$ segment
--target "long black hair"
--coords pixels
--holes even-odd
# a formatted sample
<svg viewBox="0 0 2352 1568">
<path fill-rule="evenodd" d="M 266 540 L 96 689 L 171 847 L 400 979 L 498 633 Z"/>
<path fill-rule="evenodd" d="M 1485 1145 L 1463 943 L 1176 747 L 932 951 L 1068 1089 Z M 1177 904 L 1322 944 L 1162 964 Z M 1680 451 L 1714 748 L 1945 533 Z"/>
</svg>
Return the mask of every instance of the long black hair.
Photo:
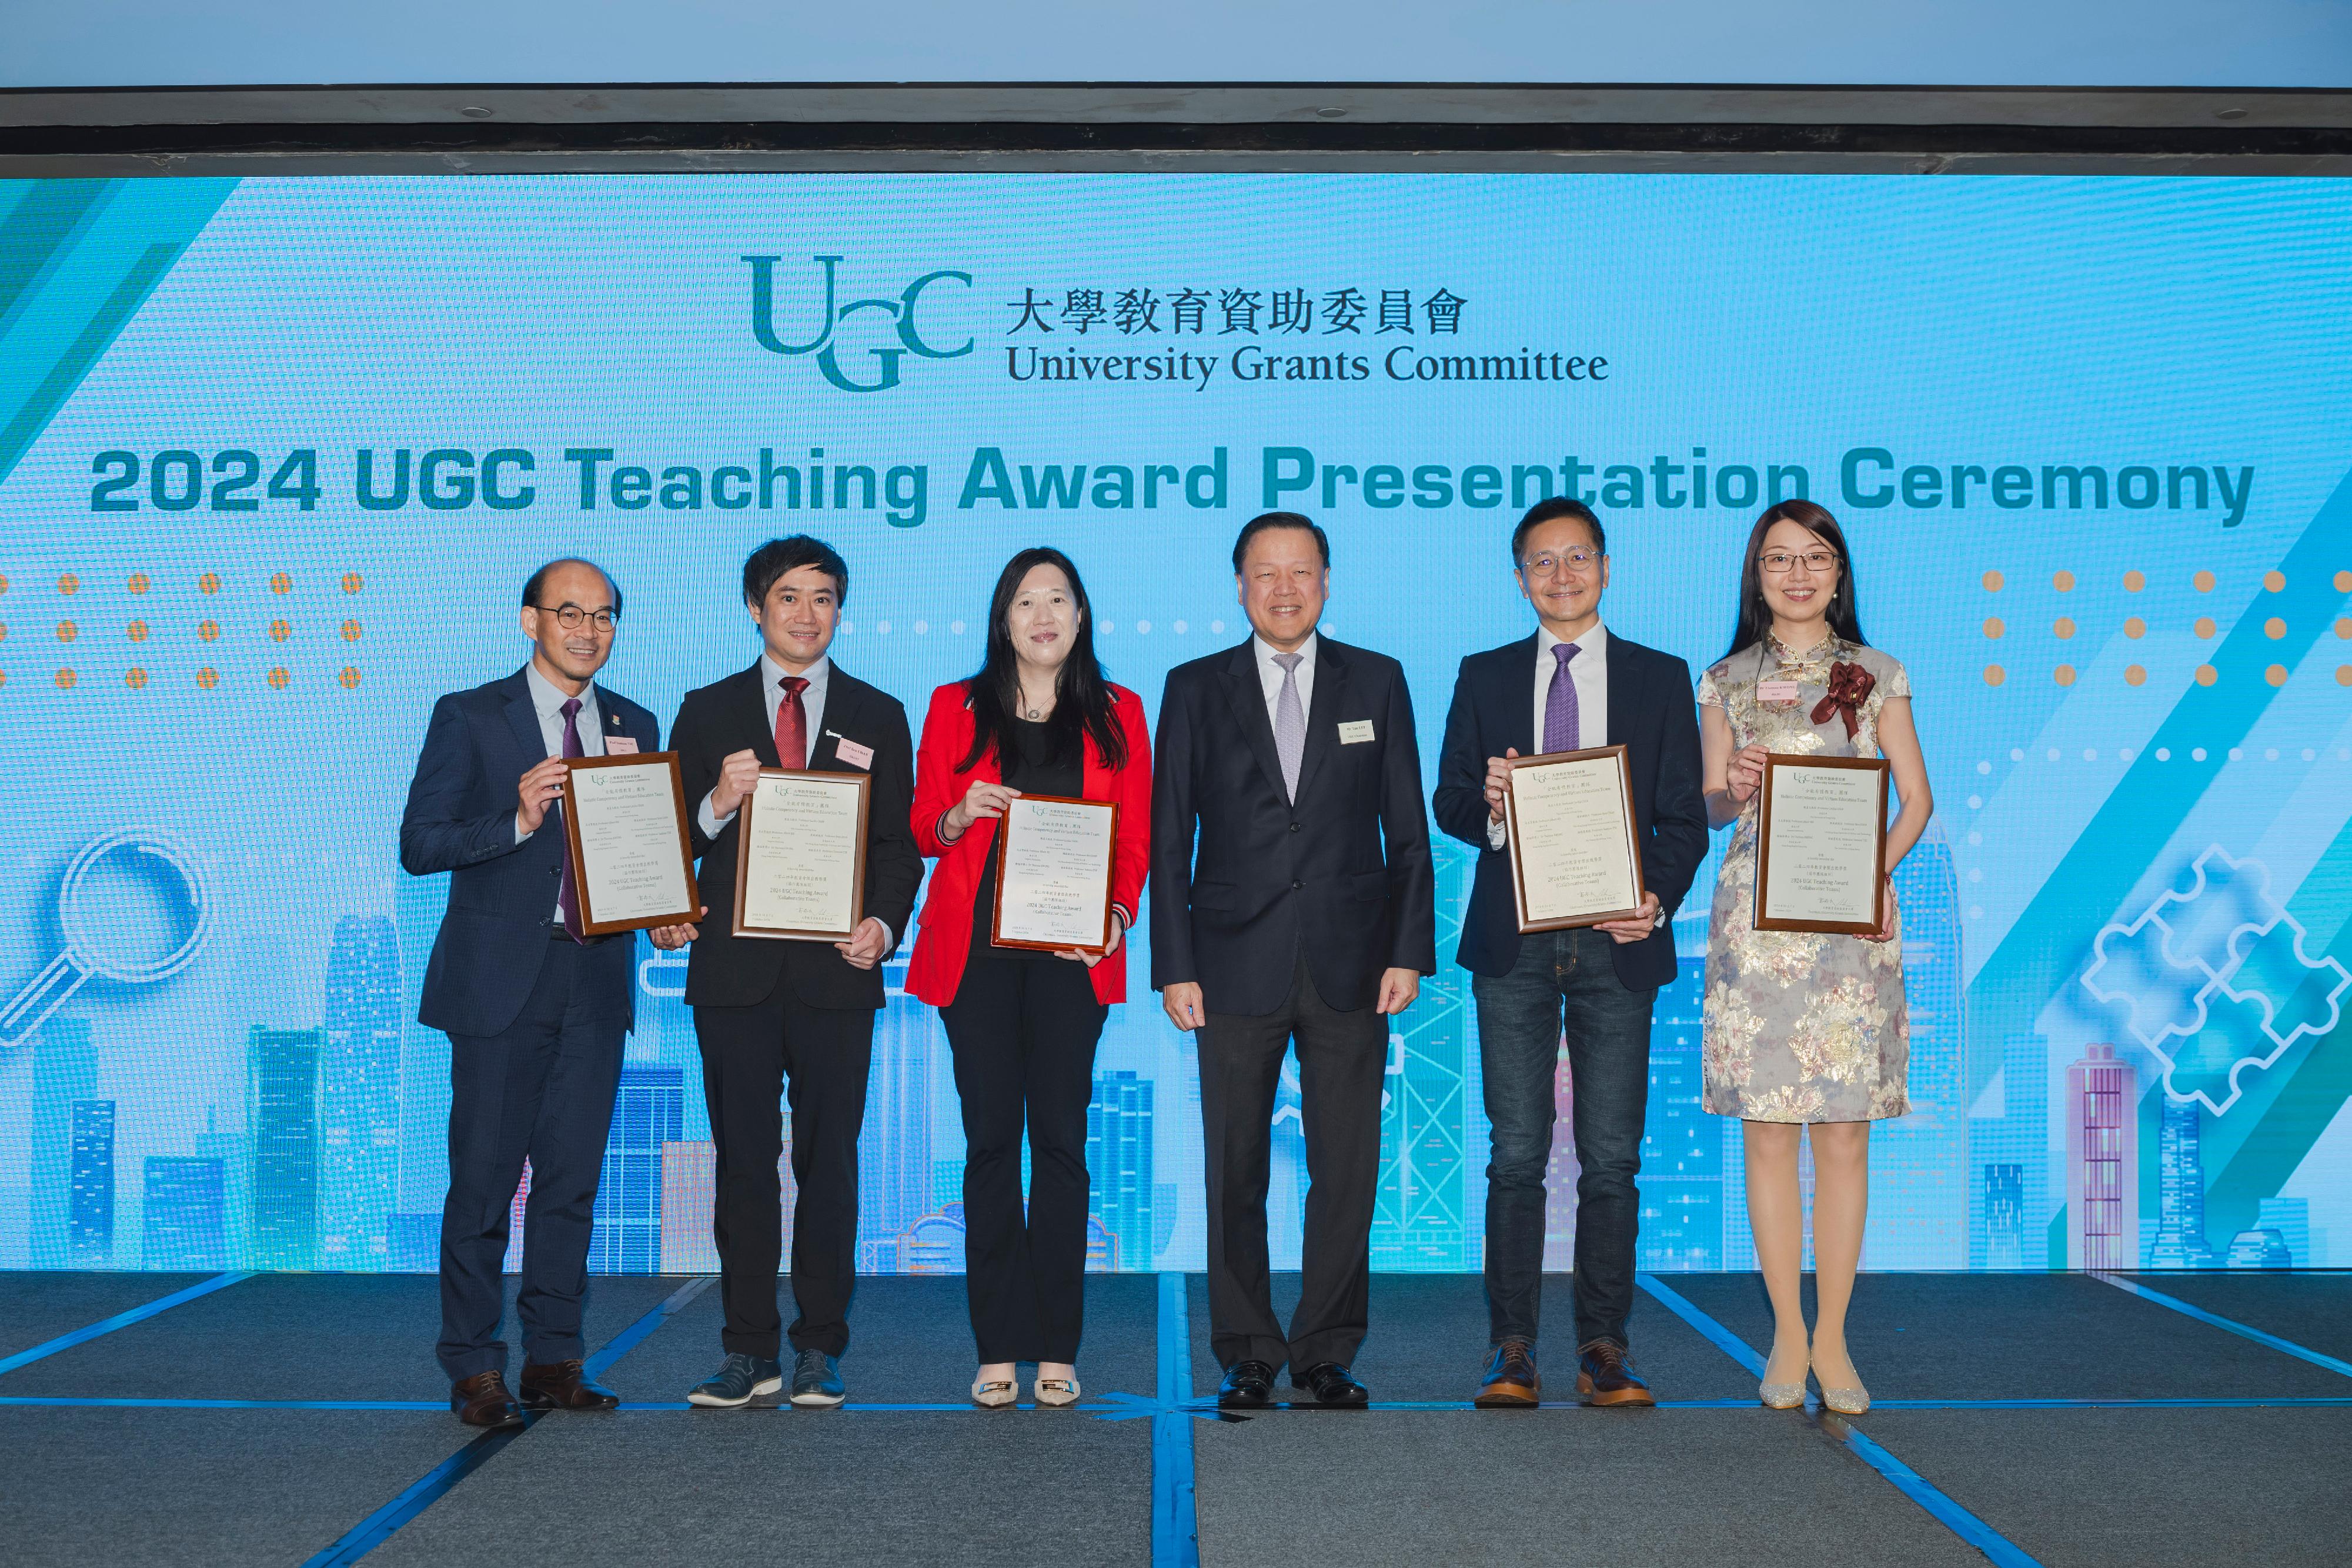
<svg viewBox="0 0 2352 1568">
<path fill-rule="evenodd" d="M 973 744 L 957 771 L 969 771 L 992 748 L 1001 759 L 1013 754 L 1015 716 L 1021 702 L 1017 657 L 1007 624 L 1010 608 L 1026 575 L 1036 567 L 1052 566 L 1064 574 L 1078 613 L 1071 649 L 1057 671 L 1055 706 L 1049 720 L 1057 755 L 1066 757 L 1090 738 L 1107 768 L 1116 770 L 1127 762 L 1127 744 L 1115 718 L 1109 686 L 1093 648 L 1091 607 L 1076 568 L 1064 553 L 1049 547 L 1034 547 L 1015 554 L 1003 570 L 991 599 L 982 667 L 969 680 L 969 701 L 974 722 Z"/>
<path fill-rule="evenodd" d="M 1773 616 L 1763 596 L 1759 556 L 1767 535 L 1775 524 L 1784 520 L 1795 523 L 1832 548 L 1838 559 L 1838 580 L 1827 612 L 1826 621 L 1832 633 L 1856 645 L 1868 645 L 1859 624 L 1855 572 L 1843 532 L 1829 510 L 1806 499 L 1777 502 L 1759 517 L 1749 535 L 1742 570 L 1736 630 L 1725 658 L 1759 643 L 1770 629 Z"/>
</svg>

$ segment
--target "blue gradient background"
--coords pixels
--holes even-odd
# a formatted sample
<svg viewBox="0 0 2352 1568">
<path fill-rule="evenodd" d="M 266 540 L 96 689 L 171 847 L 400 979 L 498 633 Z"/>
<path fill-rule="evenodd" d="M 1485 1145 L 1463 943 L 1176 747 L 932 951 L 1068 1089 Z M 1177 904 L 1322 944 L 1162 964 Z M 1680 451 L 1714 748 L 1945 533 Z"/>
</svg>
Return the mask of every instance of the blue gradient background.
<svg viewBox="0 0 2352 1568">
<path fill-rule="evenodd" d="M 1908 664 L 1940 816 L 1905 874 L 1917 1113 L 1881 1129 L 1866 1264 L 1889 1269 L 2064 1266 L 2068 1066 L 2108 1043 L 2133 1072 L 2134 1263 L 2352 1263 L 2352 1043 L 2339 1020 L 2352 911 L 2352 193 L 2326 182 L 1682 177 L 1002 175 L 0 183 L 0 1002 L 57 954 L 58 878 L 80 845 L 126 822 L 173 833 L 205 859 L 215 918 L 186 972 L 143 988 L 90 982 L 29 1040 L 0 1048 L 0 1266 L 429 1268 L 448 1048 L 410 1020 L 443 889 L 397 873 L 394 829 L 431 700 L 516 667 L 515 591 L 541 559 L 581 550 L 612 568 L 629 601 L 608 684 L 662 714 L 757 651 L 734 585 L 752 543 L 806 527 L 839 545 L 855 572 L 838 660 L 908 704 L 975 664 L 988 584 L 1013 549 L 1051 542 L 1082 563 L 1113 676 L 1155 701 L 1167 667 L 1239 639 L 1226 554 L 1273 445 L 1349 465 L 1627 463 L 1798 464 L 1853 533 L 1868 633 Z M 1244 336 L 1116 333 L 1006 336 L 1024 290 L 1224 288 L 1410 289 L 1416 335 L 1286 338 L 1282 348 L 1603 354 L 1601 383 L 1309 383 L 1183 387 L 1009 381 L 1006 343 L 1228 353 Z M 1506 554 L 1513 507 L 1374 509 L 1295 497 L 1334 532 L 1332 632 L 1405 661 L 1431 767 L 1456 660 L 1526 630 Z M 1485 1163 L 1475 1027 L 1447 937 L 1444 969 L 1393 1039 L 1378 1266 L 1475 1270 Z M 1190 1044 L 1139 998 L 1105 1032 L 1094 1121 L 1100 1261 L 1127 1269 L 1200 1266 L 1199 1134 Z M 693 1205 L 699 1078 L 675 966 L 650 967 L 600 1210 L 598 1268 L 708 1267 Z M 896 998 L 883 1023 L 866 1137 L 865 1267 L 952 1267 L 961 1142 L 943 1041 L 925 1009 Z M 1748 1267 L 1735 1128 L 1696 1112 L 1696 975 L 1662 995 L 1644 1180 L 1646 1267 Z M 879 510 L 582 512 L 563 447 L 705 467 L 823 447 L 828 463 L 929 465 L 928 517 L 898 528 Z M 1909 464 L 2251 466 L 2247 510 L 2093 508 L 1855 507 L 1839 490 L 1841 455 L 1866 445 Z M 1612 629 L 1703 664 L 1722 651 L 1749 507 L 1609 507 Z M 924 331 L 969 357 L 905 361 L 899 386 L 856 396 L 751 340 L 745 254 L 777 255 L 782 331 L 814 320 L 816 255 L 840 256 L 844 304 L 950 267 L 974 280 L 926 296 Z M 291 447 L 317 448 L 325 492 L 315 510 L 160 511 L 90 512 L 96 453 L 253 449 L 268 470 Z M 1027 511 L 955 503 L 979 445 L 1020 465 L 1229 462 L 1223 507 Z M 353 449 L 531 448 L 539 497 L 523 510 L 362 510 L 351 499 Z M 1296 1251 L 1300 1144 L 1287 1113 L 1277 1136 L 1276 1249 Z M 1418 303 L 1441 287 L 1465 300 L 1460 337 L 1431 339 Z M 1686 955 L 1703 955 L 1708 869 L 1676 927 Z M 1441 928 L 1467 888 L 1465 861 L 1441 862 Z"/>
</svg>

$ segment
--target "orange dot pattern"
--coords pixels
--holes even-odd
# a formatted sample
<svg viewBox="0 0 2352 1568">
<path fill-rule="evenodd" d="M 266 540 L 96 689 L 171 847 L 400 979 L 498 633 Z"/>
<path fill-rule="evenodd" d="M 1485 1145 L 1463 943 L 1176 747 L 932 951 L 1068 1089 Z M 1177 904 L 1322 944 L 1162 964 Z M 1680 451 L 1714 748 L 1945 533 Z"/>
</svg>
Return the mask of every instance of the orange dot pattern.
<svg viewBox="0 0 2352 1568">
<path fill-rule="evenodd" d="M 2076 680 L 2077 673 L 2073 665 L 2061 664 L 2053 674 L 2056 684 L 2062 686 L 2071 686 Z"/>
<path fill-rule="evenodd" d="M 2134 663 L 2126 669 L 2125 677 L 2127 685 L 2137 687 L 2144 684 L 2147 678 L 2147 672 L 2144 666 Z"/>
<path fill-rule="evenodd" d="M 144 617 L 132 617 L 121 622 L 124 640 L 135 646 L 148 646 L 160 636 L 168 643 L 175 628 L 189 624 L 168 618 L 160 624 Z M 147 664 L 133 664 L 121 671 L 122 686 L 132 692 L 143 691 L 163 678 Z M 146 570 L 132 570 L 121 579 L 124 592 L 133 597 L 145 597 L 156 590 L 157 579 Z M 75 665 L 57 665 L 48 674 L 58 691 L 78 691 L 87 685 Z M 56 643 L 69 646 L 79 641 L 85 629 L 77 618 L 64 618 L 53 624 Z M 206 570 L 193 580 L 197 593 L 218 596 L 228 584 L 220 572 Z M 287 690 L 296 684 L 297 671 L 282 664 L 268 667 L 264 677 L 273 689 Z M 203 618 L 193 625 L 198 641 L 209 643 L 223 640 L 223 625 L 217 619 Z M 54 581 L 61 598 L 79 594 L 86 580 L 76 571 L 62 571 Z M 219 669 L 206 664 L 194 672 L 194 685 L 205 692 L 218 689 L 224 678 Z M 356 665 L 342 665 L 332 677 L 334 684 L 347 691 L 359 688 L 363 674 Z M 292 639 L 292 621 L 282 617 L 268 621 L 265 629 L 272 641 L 285 644 Z M 273 571 L 265 584 L 275 595 L 291 595 L 296 583 L 291 572 Z M 358 571 L 343 571 L 333 579 L 345 595 L 360 595 L 366 583 Z M 363 625 L 357 618 L 342 621 L 338 630 L 343 642 L 355 643 L 362 639 Z M 0 595 L 7 592 L 12 583 L 8 577 L 0 574 Z M 0 622 L 0 643 L 5 642 L 9 627 Z M 0 670 L 0 687 L 6 685 L 7 673 Z M 106 689 L 102 679 L 93 689 Z"/>
<path fill-rule="evenodd" d="M 2053 624 L 2053 634 L 2062 640 L 2071 639 L 2074 635 L 2076 629 L 2075 623 L 2071 618 L 2061 617 Z"/>
<path fill-rule="evenodd" d="M 1983 624 L 1983 635 L 1989 639 L 1998 639 L 2003 635 L 2006 630 L 2004 622 L 1997 617 L 1987 619 Z"/>
<path fill-rule="evenodd" d="M 69 596 L 77 592 L 80 585 L 77 575 L 69 572 L 60 576 L 58 584 L 58 591 L 62 595 Z"/>
<path fill-rule="evenodd" d="M 1985 668 L 1984 678 L 1987 685 L 1997 687 L 2004 683 L 2006 676 L 2003 667 L 1999 664 L 1990 664 Z"/>
<path fill-rule="evenodd" d="M 2123 579 L 2123 585 L 2127 592 L 2137 593 L 2142 591 L 2146 585 L 2146 578 L 2144 573 L 2137 569 L 2126 572 Z"/>
</svg>

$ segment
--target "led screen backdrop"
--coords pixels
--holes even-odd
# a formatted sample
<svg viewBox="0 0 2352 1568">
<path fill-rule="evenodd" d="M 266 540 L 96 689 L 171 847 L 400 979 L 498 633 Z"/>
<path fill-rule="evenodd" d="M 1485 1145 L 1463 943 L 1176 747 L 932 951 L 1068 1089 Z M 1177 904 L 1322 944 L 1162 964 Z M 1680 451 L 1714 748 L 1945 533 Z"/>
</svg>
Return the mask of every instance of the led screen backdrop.
<svg viewBox="0 0 2352 1568">
<path fill-rule="evenodd" d="M 516 668 L 518 587 L 544 557 L 580 550 L 610 566 L 628 601 L 608 685 L 661 713 L 757 651 L 735 584 L 751 544 L 803 528 L 836 542 L 854 567 L 838 660 L 908 704 L 976 664 L 988 586 L 1012 549 L 1052 542 L 1082 564 L 1112 675 L 1156 702 L 1165 669 L 1243 635 L 1225 554 L 1243 519 L 1280 505 L 1327 521 L 1336 546 L 1329 630 L 1404 660 L 1430 764 L 1458 658 L 1525 633 L 1507 541 L 1521 507 L 1573 486 L 1609 524 L 1612 628 L 1705 664 L 1724 648 L 1745 529 L 1770 497 L 1809 495 L 1853 530 L 1866 631 L 1909 665 L 1940 814 L 1903 872 L 1915 1113 L 1877 1129 L 1869 1265 L 1924 1269 L 2352 1264 L 2352 191 L 2320 182 L 1140 175 L 165 181 L 0 185 L 0 1267 L 425 1269 L 435 1257 L 448 1047 L 412 1018 L 445 887 L 397 872 L 394 827 L 432 699 Z M 1465 851 L 1440 843 L 1441 971 L 1392 1033 L 1375 1261 L 1392 1270 L 1477 1268 L 1485 1145 L 1475 1020 L 1449 930 L 1468 885 Z M 647 949 L 594 1239 L 599 1270 L 709 1270 L 710 1152 L 679 965 Z M 1139 998 L 1105 1033 L 1089 1122 L 1099 1267 L 1199 1267 L 1202 1247 L 1196 1073 L 1189 1041 Z M 1736 1128 L 1696 1109 L 1708 869 L 1676 922 L 1684 977 L 1659 998 L 1643 1178 L 1643 1263 L 1656 1270 L 1749 1267 Z M 929 1010 L 896 994 L 880 1023 L 862 1162 L 865 1269 L 960 1268 L 960 1130 L 944 1040 Z M 1276 1247 L 1295 1257 L 1303 1174 L 1294 1084 L 1277 1117 Z M 1573 1214 L 1556 1199 L 1553 1256 L 1565 1265 Z"/>
</svg>

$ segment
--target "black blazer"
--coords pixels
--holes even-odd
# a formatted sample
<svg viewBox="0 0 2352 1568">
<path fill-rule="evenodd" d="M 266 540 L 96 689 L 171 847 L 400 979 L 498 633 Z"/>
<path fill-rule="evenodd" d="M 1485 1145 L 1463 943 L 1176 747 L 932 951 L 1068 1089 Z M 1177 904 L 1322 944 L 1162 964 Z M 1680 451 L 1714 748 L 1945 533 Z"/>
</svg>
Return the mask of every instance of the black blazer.
<svg viewBox="0 0 2352 1568">
<path fill-rule="evenodd" d="M 1287 800 L 1252 643 L 1191 662 L 1169 672 L 1160 714 L 1154 777 L 1151 887 L 1151 986 L 1198 982 L 1208 1011 L 1256 1016 L 1275 1010 L 1289 994 L 1302 946 L 1317 991 L 1330 1007 L 1358 1010 L 1376 1002 L 1381 974 L 1390 967 L 1434 973 L 1433 877 L 1411 701 L 1402 667 L 1393 658 L 1320 637 L 1296 805 Z M 1371 740 L 1341 744 L 1341 725 L 1369 723 Z"/>
<path fill-rule="evenodd" d="M 858 970 L 826 942 L 734 937 L 732 932 L 739 816 L 729 820 L 715 839 L 704 836 L 699 822 L 701 800 L 715 785 L 727 755 L 754 749 L 764 766 L 780 766 L 755 661 L 751 668 L 686 695 L 672 731 L 688 802 L 700 899 L 709 910 L 689 954 L 686 999 L 689 1005 L 751 1006 L 767 998 L 782 975 L 807 1006 L 839 1009 L 880 1009 L 887 1000 L 880 969 Z M 912 788 L 912 747 L 905 711 L 896 699 L 835 665 L 829 671 L 821 734 L 813 739 L 810 769 L 872 773 L 862 913 L 886 922 L 897 940 L 904 940 L 923 867 L 909 825 Z M 844 738 L 873 749 L 870 771 L 842 759 L 837 747 Z"/>
<path fill-rule="evenodd" d="M 567 849 L 560 811 L 551 810 L 538 831 L 519 844 L 514 837 L 520 778 L 549 755 L 524 670 L 439 699 L 435 706 L 410 789 L 400 830 L 401 863 L 411 875 L 452 873 L 448 903 L 430 957 L 420 998 L 419 1022 L 445 1032 L 488 1036 L 504 1031 L 520 1014 L 550 948 L 559 881 Z M 593 941 L 584 982 L 603 994 L 605 1007 L 633 1019 L 635 933 Z M 598 685 L 594 692 L 604 735 L 634 739 L 642 752 L 658 751 L 658 723 L 650 712 Z"/>
<path fill-rule="evenodd" d="M 1626 744 L 1643 883 L 1661 902 L 1661 920 L 1650 938 L 1613 948 L 1615 973 L 1628 988 L 1654 988 L 1673 982 L 1677 967 L 1670 925 L 1707 849 L 1708 833 L 1701 789 L 1701 758 L 1692 680 L 1685 661 L 1611 633 L 1606 642 L 1609 745 Z M 1442 747 L 1433 811 L 1442 831 L 1479 849 L 1473 893 L 1462 930 L 1457 962 L 1473 972 L 1496 977 L 1508 973 L 1518 956 L 1520 939 L 1508 853 L 1488 848 L 1489 810 L 1484 793 L 1487 759 L 1515 747 L 1521 755 L 1534 754 L 1533 688 L 1538 638 L 1533 635 L 1462 660 Z"/>
</svg>

